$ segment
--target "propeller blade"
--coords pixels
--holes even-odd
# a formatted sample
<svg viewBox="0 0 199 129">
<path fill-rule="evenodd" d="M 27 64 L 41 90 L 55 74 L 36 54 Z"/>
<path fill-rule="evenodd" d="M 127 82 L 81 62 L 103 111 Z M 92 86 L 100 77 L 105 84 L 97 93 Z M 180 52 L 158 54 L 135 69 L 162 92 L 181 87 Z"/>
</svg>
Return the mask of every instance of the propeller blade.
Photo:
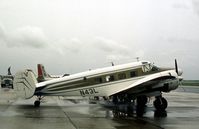
<svg viewBox="0 0 199 129">
<path fill-rule="evenodd" d="M 175 61 L 175 70 L 177 74 L 179 73 L 178 70 L 178 66 L 176 58 Z"/>
</svg>

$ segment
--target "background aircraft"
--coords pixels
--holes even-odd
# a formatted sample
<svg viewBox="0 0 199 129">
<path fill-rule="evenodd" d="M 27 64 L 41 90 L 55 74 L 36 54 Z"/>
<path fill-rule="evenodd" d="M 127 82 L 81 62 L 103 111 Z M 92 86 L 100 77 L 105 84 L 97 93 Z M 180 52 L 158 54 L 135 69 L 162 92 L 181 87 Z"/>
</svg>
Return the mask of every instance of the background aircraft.
<svg viewBox="0 0 199 129">
<path fill-rule="evenodd" d="M 11 73 L 11 67 L 9 67 L 8 70 L 8 74 L 6 75 L 0 75 L 0 80 L 2 89 L 3 88 L 11 88 L 12 90 L 13 86 L 13 81 L 14 77 Z"/>
</svg>

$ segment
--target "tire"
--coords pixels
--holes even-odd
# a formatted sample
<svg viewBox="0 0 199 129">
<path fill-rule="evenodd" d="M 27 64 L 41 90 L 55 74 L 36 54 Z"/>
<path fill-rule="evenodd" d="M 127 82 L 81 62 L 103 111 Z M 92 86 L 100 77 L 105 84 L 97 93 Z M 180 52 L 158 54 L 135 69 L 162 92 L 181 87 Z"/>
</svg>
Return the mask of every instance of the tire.
<svg viewBox="0 0 199 129">
<path fill-rule="evenodd" d="M 166 99 L 162 97 L 158 97 L 158 99 L 157 97 L 153 104 L 157 111 L 158 110 L 162 110 L 163 111 L 167 108 L 168 104 Z"/>
<path fill-rule="evenodd" d="M 35 108 L 36 107 L 39 107 L 40 105 L 40 101 L 36 100 L 34 103 Z"/>
</svg>

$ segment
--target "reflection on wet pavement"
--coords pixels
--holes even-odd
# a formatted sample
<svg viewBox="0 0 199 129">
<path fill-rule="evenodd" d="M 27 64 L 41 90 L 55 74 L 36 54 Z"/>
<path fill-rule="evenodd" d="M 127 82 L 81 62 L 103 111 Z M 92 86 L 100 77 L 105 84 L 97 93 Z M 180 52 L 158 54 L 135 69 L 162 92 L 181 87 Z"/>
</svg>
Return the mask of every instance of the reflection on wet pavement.
<svg viewBox="0 0 199 129">
<path fill-rule="evenodd" d="M 45 101 L 40 105 L 42 106 L 36 109 L 33 105 L 35 98 L 29 100 L 11 99 L 14 95 L 6 93 L 6 98 L 4 95 L 5 93 L 1 93 L 0 104 L 0 129 L 24 129 L 28 127 L 30 129 L 40 128 L 57 129 L 114 129 L 158 129 L 162 128 L 171 129 L 198 129 L 199 113 L 199 94 L 192 93 L 178 92 L 172 92 L 168 94 L 164 94 L 164 97 L 168 100 L 169 104 L 168 108 L 162 112 L 157 111 L 156 112 L 151 101 L 145 108 L 139 108 L 134 105 L 128 106 L 123 104 L 116 106 L 112 105 L 90 104 L 87 99 L 71 98 L 70 99 L 57 97 L 44 97 Z"/>
</svg>

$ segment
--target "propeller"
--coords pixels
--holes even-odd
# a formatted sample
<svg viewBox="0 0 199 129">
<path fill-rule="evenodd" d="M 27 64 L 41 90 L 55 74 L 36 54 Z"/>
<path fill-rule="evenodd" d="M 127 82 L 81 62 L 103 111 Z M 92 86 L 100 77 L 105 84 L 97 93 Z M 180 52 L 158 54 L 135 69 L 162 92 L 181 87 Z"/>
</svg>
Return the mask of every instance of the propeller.
<svg viewBox="0 0 199 129">
<path fill-rule="evenodd" d="M 177 59 L 175 59 L 175 70 L 178 76 L 181 76 L 182 74 L 182 70 L 180 69 L 178 69 Z M 182 77 L 178 77 L 179 79 L 179 86 L 181 86 L 181 87 L 185 93 L 185 91 L 186 91 L 184 87 L 182 86 L 182 82 L 183 78 Z"/>
<path fill-rule="evenodd" d="M 178 76 L 181 76 L 183 73 L 182 69 L 180 69 L 178 68 L 177 59 L 175 59 L 175 70 Z M 183 79 L 182 76 L 181 79 Z"/>
<path fill-rule="evenodd" d="M 175 58 L 175 70 L 177 74 L 179 74 L 177 61 Z"/>
<path fill-rule="evenodd" d="M 177 59 L 175 59 L 175 70 L 178 76 L 178 81 L 179 79 L 178 84 L 179 82 L 179 87 L 181 87 L 182 88 L 185 93 L 186 91 L 187 90 L 183 87 L 182 83 L 183 79 L 183 77 L 181 76 L 183 72 L 181 69 L 178 69 Z"/>
</svg>

